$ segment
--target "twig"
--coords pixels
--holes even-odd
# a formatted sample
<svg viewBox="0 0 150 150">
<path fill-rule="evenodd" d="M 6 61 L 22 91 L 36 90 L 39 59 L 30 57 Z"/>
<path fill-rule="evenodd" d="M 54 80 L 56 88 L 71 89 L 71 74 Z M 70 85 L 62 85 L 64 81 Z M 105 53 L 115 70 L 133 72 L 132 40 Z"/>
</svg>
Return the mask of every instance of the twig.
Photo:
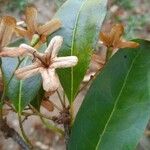
<svg viewBox="0 0 150 150">
<path fill-rule="evenodd" d="M 82 91 L 89 85 L 93 78 L 93 76 L 91 76 L 89 81 L 84 84 L 79 90 L 77 94 L 77 95 Z"/>
<path fill-rule="evenodd" d="M 15 142 L 19 144 L 22 150 L 30 150 L 29 146 L 28 146 L 22 138 L 14 129 L 9 127 L 6 121 L 6 120 L 3 119 L 0 123 L 0 130 L 1 130 L 3 134 L 6 139 L 8 138 L 12 138 Z"/>
<path fill-rule="evenodd" d="M 61 97 L 61 96 L 58 90 L 56 90 L 58 96 L 60 101 L 63 108 L 65 108 L 65 105 L 62 98 Z"/>
<path fill-rule="evenodd" d="M 65 143 L 67 147 L 69 141 L 70 135 L 70 129 L 68 125 L 66 124 L 64 124 L 65 136 Z"/>
<path fill-rule="evenodd" d="M 4 99 L 6 91 L 6 86 L 4 82 L 4 74 L 1 66 L 0 70 L 1 68 L 2 78 L 2 79 L 4 87 L 0 101 L 0 121 L 4 120 L 3 119 L 3 109 Z M 0 60 L 1 62 L 0 63 L 2 63 L 1 58 Z"/>
<path fill-rule="evenodd" d="M 38 115 L 45 126 L 50 129 L 62 135 L 64 135 L 64 131 L 57 127 L 49 124 L 42 118 L 45 118 L 49 120 L 50 120 L 54 121 L 53 120 L 52 116 L 51 119 L 49 116 L 49 118 L 39 112 L 31 105 L 28 106 L 34 111 L 32 112 L 34 112 Z"/>
<path fill-rule="evenodd" d="M 94 77 L 93 75 L 90 79 L 84 86 L 80 88 L 77 94 L 77 95 L 89 85 L 91 81 L 92 82 L 93 81 L 103 68 L 103 67 L 99 69 L 95 72 Z M 105 64 L 104 63 L 104 65 L 105 65 Z"/>
<path fill-rule="evenodd" d="M 4 119 L 3 118 L 3 112 L 2 108 L 4 103 L 4 100 L 7 88 L 12 79 L 14 75 L 14 73 L 12 74 L 7 84 L 4 83 L 4 74 L 2 68 L 3 67 L 0 68 L 2 73 L 2 78 L 4 87 L 3 91 L 0 102 L 0 120 Z M 22 60 L 20 61 L 19 61 L 15 69 L 15 70 L 18 69 L 18 68 L 23 60 Z M 1 58 L 0 60 L 1 61 Z M 3 62 L 1 62 L 1 63 L 2 63 Z"/>
<path fill-rule="evenodd" d="M 51 101 L 51 102 L 56 109 L 60 111 L 62 111 L 62 109 L 56 105 L 56 104 Z"/>
<path fill-rule="evenodd" d="M 30 147 L 32 150 L 33 147 L 30 141 L 26 135 L 26 134 L 23 128 L 21 116 L 22 115 L 18 114 L 19 125 L 21 130 L 22 135 L 24 139 Z"/>
<path fill-rule="evenodd" d="M 34 112 L 33 113 L 28 113 L 28 112 L 22 112 L 22 115 L 24 115 L 24 116 L 31 116 L 31 115 L 36 115 L 36 116 L 39 116 L 40 113 L 40 116 L 42 116 L 44 118 L 49 120 L 52 120 L 52 117 L 46 116 L 46 115 L 42 114 L 36 110 L 37 112 L 35 112 L 35 110 L 33 110 L 33 108 L 32 109 Z M 38 113 L 37 112 L 38 112 Z"/>
<path fill-rule="evenodd" d="M 63 90 L 63 102 L 66 109 L 66 101 L 65 92 Z"/>
<path fill-rule="evenodd" d="M 64 131 L 61 129 L 55 126 L 50 124 L 46 121 L 45 122 L 45 118 L 44 120 L 41 116 L 40 118 L 41 120 L 44 125 L 49 129 L 57 133 L 58 133 L 62 136 L 64 136 Z"/>
</svg>

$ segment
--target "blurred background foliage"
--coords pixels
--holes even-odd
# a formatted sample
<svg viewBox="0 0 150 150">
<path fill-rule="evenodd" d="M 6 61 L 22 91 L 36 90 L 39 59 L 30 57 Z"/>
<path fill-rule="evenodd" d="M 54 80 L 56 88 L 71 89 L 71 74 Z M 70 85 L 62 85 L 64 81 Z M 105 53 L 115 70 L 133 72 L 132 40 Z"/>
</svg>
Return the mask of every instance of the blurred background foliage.
<svg viewBox="0 0 150 150">
<path fill-rule="evenodd" d="M 150 39 L 150 13 L 150 0 L 109 0 L 107 19 L 105 22 L 105 30 L 109 29 L 111 25 L 115 23 L 120 22 L 124 24 L 126 28 L 126 32 L 125 36 L 127 39 L 131 39 L 136 37 Z M 41 7 L 41 6 L 36 5 L 39 2 L 40 1 L 45 3 L 42 4 L 49 3 L 49 5 L 55 5 L 55 10 L 53 11 L 55 11 L 67 0 L 0 0 L 0 8 L 2 8 L 0 12 L 2 14 L 12 12 L 16 15 L 22 15 L 26 6 L 32 4 L 38 6 L 36 7 Z M 51 11 L 47 9 L 46 9 L 43 11 Z M 43 10 L 44 8 L 44 4 L 43 6 Z"/>
</svg>

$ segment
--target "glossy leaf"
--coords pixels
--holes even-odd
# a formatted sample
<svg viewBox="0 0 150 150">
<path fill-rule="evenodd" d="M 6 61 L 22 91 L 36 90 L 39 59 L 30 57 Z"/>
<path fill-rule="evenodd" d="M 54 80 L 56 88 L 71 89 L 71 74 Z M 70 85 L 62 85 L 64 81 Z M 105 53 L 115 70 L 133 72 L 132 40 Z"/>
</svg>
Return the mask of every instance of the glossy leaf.
<svg viewBox="0 0 150 150">
<path fill-rule="evenodd" d="M 42 87 L 41 87 L 34 99 L 31 101 L 31 105 L 35 108 L 40 111 L 41 102 L 42 102 L 44 95 L 44 91 Z"/>
<path fill-rule="evenodd" d="M 98 38 L 99 31 L 105 16 L 106 12 L 106 8 L 107 0 L 68 0 L 62 6 L 57 13 L 55 17 L 60 19 L 62 22 L 62 27 L 59 31 L 54 34 L 63 36 L 64 40 L 64 44 L 59 54 L 62 56 L 74 55 L 78 57 L 79 60 L 78 65 L 73 68 L 62 69 L 58 70 L 58 74 L 63 87 L 67 95 L 70 102 L 71 104 L 74 99 L 80 84 L 84 76 L 89 65 L 91 55 L 93 47 L 94 47 Z"/>
<path fill-rule="evenodd" d="M 69 144 L 69 150 L 121 150 L 134 150 L 139 140 L 142 135 L 147 124 L 149 119 L 150 109 L 150 41 L 138 40 L 141 46 L 135 49 L 123 49 L 113 56 L 104 69 L 97 77 L 91 86 L 77 115 L 74 126 L 72 132 Z"/>
<path fill-rule="evenodd" d="M 36 98 L 38 93 L 41 89 L 42 87 L 41 83 L 42 83 L 40 75 L 37 75 L 25 80 L 20 80 L 15 78 L 14 72 L 18 66 L 21 67 L 28 65 L 33 62 L 31 61 L 33 60 L 26 58 L 20 63 L 20 60 L 17 58 L 2 58 L 2 69 L 5 79 L 5 84 L 8 98 L 11 100 L 16 109 L 16 111 L 20 112 L 32 101 Z M 20 44 L 26 42 L 24 41 L 20 40 L 10 45 L 13 46 L 19 46 Z M 36 103 L 34 102 L 33 102 L 34 104 Z M 44 48 L 43 49 L 44 51 Z"/>
</svg>

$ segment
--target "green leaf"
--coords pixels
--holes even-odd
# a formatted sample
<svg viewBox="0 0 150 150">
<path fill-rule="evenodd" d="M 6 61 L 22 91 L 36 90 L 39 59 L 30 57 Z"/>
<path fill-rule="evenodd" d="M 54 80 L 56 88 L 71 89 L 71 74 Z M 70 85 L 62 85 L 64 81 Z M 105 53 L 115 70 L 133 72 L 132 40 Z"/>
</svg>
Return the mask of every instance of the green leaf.
<svg viewBox="0 0 150 150">
<path fill-rule="evenodd" d="M 140 138 L 141 137 L 148 122 L 150 113 L 150 41 L 138 40 L 140 47 L 135 49 L 123 49 L 113 56 L 105 67 L 103 71 L 100 73 L 92 84 L 88 92 L 78 113 L 73 127 L 71 136 L 69 144 L 69 150 L 130 150 L 134 150 Z"/>
<path fill-rule="evenodd" d="M 23 61 L 21 61 L 17 58 L 2 58 L 2 71 L 4 75 L 5 80 L 6 94 L 8 97 L 12 102 L 15 107 L 16 111 L 21 113 L 22 110 L 32 101 L 36 98 L 38 93 L 41 89 L 42 88 L 41 86 L 42 80 L 40 75 L 37 75 L 25 80 L 20 80 L 16 78 L 14 74 L 15 70 L 19 67 L 22 67 L 28 65 L 32 63 L 32 60 L 27 58 L 23 59 Z M 13 46 L 18 46 L 22 43 L 25 43 L 25 41 L 20 40 L 10 45 Z M 40 50 L 42 51 L 45 49 L 44 47 Z M 35 105 L 35 102 L 34 103 Z"/>
<path fill-rule="evenodd" d="M 107 0 L 69 0 L 60 8 L 55 17 L 60 19 L 62 22 L 62 27 L 59 31 L 54 34 L 57 35 L 61 35 L 64 39 L 64 43 L 62 48 L 60 51 L 59 55 L 62 56 L 68 56 L 73 55 L 77 56 L 79 60 L 78 65 L 73 68 L 62 69 L 58 70 L 58 74 L 62 85 L 65 91 L 70 102 L 71 103 L 72 103 L 75 97 L 80 84 L 83 79 L 84 76 L 89 65 L 90 60 L 91 56 L 92 50 L 96 44 L 96 42 L 98 38 L 99 31 L 105 16 L 106 12 L 106 8 Z"/>
<path fill-rule="evenodd" d="M 41 87 L 36 96 L 31 102 L 31 105 L 39 111 L 40 109 L 41 103 L 43 99 L 44 95 L 44 91 L 42 87 Z"/>
</svg>

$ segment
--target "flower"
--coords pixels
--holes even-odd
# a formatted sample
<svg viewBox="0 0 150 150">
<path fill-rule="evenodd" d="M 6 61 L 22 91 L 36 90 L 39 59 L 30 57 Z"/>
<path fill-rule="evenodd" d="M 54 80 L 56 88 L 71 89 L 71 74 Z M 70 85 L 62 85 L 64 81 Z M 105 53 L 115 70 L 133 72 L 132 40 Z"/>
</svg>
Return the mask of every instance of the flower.
<svg viewBox="0 0 150 150">
<path fill-rule="evenodd" d="M 15 32 L 16 23 L 16 19 L 10 16 L 4 16 L 0 21 L 0 56 L 3 56 L 4 57 L 8 55 L 7 53 L 9 53 L 9 56 L 11 53 L 12 57 L 16 57 L 14 56 L 19 55 L 17 54 L 23 51 L 19 48 L 13 47 L 7 47 L 8 45 L 9 44 L 14 32 Z"/>
<path fill-rule="evenodd" d="M 9 43 L 11 39 L 15 29 L 16 23 L 16 22 L 15 18 L 14 18 L 10 16 L 6 16 L 2 17 L 2 18 L 0 22 L 0 52 L 4 50 L 8 49 L 10 48 L 6 47 Z"/>
<path fill-rule="evenodd" d="M 102 42 L 107 48 L 113 50 L 111 51 L 115 51 L 119 49 L 120 48 L 135 48 L 139 46 L 139 44 L 135 42 L 129 41 L 124 40 L 122 37 L 122 36 L 124 32 L 124 28 L 122 24 L 117 24 L 113 26 L 110 32 L 110 33 L 107 34 L 107 33 L 100 32 L 100 41 L 102 41 Z"/>
<path fill-rule="evenodd" d="M 25 12 L 26 20 L 27 29 L 17 26 L 16 29 L 16 34 L 17 32 L 20 36 L 27 37 L 30 41 L 31 39 L 31 45 L 36 45 L 39 41 L 43 43 L 46 41 L 47 36 L 59 29 L 61 27 L 61 23 L 59 19 L 53 19 L 45 24 L 43 25 L 38 25 L 37 22 L 37 9 L 34 7 L 27 7 Z"/>
<path fill-rule="evenodd" d="M 21 44 L 20 47 L 22 50 L 24 54 L 28 55 L 28 54 L 33 56 L 35 60 L 33 64 L 30 65 L 19 69 L 15 71 L 15 74 L 17 78 L 21 79 L 25 79 L 30 77 L 36 74 L 40 73 L 42 77 L 43 81 L 43 89 L 48 92 L 57 90 L 57 89 L 59 86 L 59 80 L 57 75 L 55 71 L 56 68 L 63 68 L 72 67 L 76 65 L 78 61 L 78 58 L 75 56 L 57 57 L 58 52 L 62 44 L 63 40 L 64 39 L 60 36 L 55 36 L 50 42 L 47 48 L 44 53 L 41 53 L 37 51 L 37 50 L 30 46 L 25 44 Z"/>
</svg>

